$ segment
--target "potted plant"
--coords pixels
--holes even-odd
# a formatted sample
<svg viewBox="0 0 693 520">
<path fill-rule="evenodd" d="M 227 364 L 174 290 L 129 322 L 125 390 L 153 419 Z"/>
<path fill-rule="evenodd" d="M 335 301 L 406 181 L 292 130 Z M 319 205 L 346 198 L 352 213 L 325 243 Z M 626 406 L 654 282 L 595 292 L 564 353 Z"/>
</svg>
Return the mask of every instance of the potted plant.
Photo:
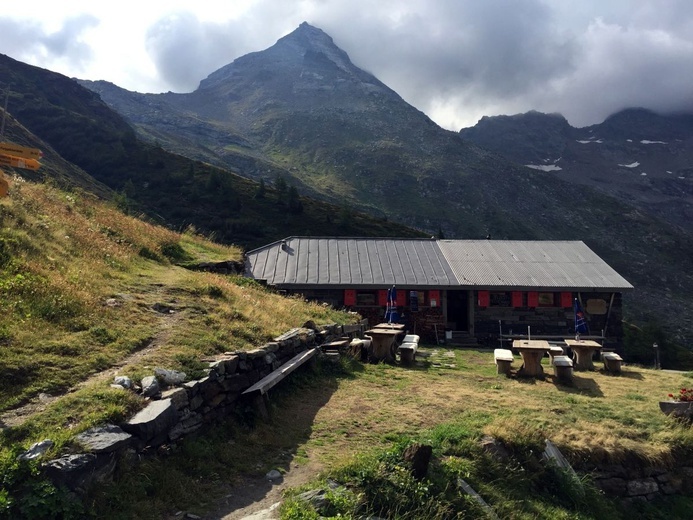
<svg viewBox="0 0 693 520">
<path fill-rule="evenodd" d="M 685 418 L 689 419 L 693 418 L 693 388 L 681 388 L 678 394 L 668 394 L 670 400 L 666 401 L 660 401 L 659 405 L 662 412 L 668 415 L 679 418 Z"/>
</svg>

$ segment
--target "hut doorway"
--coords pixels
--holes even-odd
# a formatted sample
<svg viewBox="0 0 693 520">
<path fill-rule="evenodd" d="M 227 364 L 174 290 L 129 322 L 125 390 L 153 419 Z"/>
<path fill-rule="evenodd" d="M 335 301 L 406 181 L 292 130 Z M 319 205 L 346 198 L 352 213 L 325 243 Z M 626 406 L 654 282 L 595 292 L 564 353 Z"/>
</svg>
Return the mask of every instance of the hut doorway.
<svg viewBox="0 0 693 520">
<path fill-rule="evenodd" d="M 469 300 L 468 291 L 464 290 L 447 290 L 447 327 L 455 331 L 460 331 L 469 332 Z"/>
</svg>

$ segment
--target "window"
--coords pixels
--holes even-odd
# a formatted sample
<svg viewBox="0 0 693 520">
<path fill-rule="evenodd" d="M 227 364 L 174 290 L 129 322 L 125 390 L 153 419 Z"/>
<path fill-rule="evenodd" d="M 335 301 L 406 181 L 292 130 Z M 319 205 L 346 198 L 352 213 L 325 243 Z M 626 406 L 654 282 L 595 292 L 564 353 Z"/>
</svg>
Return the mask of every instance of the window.
<svg viewBox="0 0 693 520">
<path fill-rule="evenodd" d="M 377 296 L 375 291 L 357 291 L 356 296 L 356 306 L 375 306 L 377 300 L 376 296 Z"/>
<path fill-rule="evenodd" d="M 552 292 L 538 292 L 538 306 L 543 307 L 551 307 L 555 306 L 555 294 Z"/>
<path fill-rule="evenodd" d="M 511 294 L 508 292 L 490 292 L 490 307 L 511 307 Z"/>
</svg>

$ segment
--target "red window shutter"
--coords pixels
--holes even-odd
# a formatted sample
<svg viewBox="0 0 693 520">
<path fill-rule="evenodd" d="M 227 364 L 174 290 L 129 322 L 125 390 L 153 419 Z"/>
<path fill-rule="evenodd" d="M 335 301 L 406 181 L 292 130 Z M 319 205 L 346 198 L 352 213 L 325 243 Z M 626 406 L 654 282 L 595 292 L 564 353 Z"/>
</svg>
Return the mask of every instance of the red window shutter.
<svg viewBox="0 0 693 520">
<path fill-rule="evenodd" d="M 407 299 L 408 291 L 403 291 L 405 290 L 398 289 L 397 292 L 396 305 L 399 306 L 406 306 L 407 304 Z"/>
<path fill-rule="evenodd" d="M 488 307 L 490 303 L 490 292 L 488 291 L 478 291 L 478 303 L 479 307 Z"/>
<path fill-rule="evenodd" d="M 538 292 L 532 291 L 533 292 L 528 292 L 527 295 L 528 307 L 533 308 L 534 308 L 538 307 L 539 303 Z"/>
<path fill-rule="evenodd" d="M 568 292 L 561 292 L 561 307 L 565 308 L 569 308 L 572 307 L 572 293 Z"/>
<path fill-rule="evenodd" d="M 387 306 L 387 290 L 379 290 L 378 293 L 378 305 L 383 306 Z"/>
<path fill-rule="evenodd" d="M 356 290 L 347 289 L 345 290 L 344 291 L 344 305 L 347 306 L 352 306 L 356 305 Z"/>
<path fill-rule="evenodd" d="M 522 306 L 523 301 L 522 292 L 518 291 L 513 291 L 511 295 L 512 307 L 517 308 Z"/>
<path fill-rule="evenodd" d="M 439 307 L 441 304 L 440 295 L 440 291 L 436 290 L 431 290 L 429 291 L 428 292 L 428 304 L 432 307 Z"/>
</svg>

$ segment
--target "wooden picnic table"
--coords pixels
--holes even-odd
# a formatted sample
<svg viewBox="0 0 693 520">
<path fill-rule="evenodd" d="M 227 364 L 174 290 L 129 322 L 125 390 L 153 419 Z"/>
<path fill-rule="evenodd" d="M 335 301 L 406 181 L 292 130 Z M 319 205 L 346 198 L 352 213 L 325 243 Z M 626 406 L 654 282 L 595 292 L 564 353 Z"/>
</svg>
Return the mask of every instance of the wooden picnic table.
<svg viewBox="0 0 693 520">
<path fill-rule="evenodd" d="M 389 329 L 394 330 L 403 331 L 405 330 L 405 326 L 404 324 L 394 323 L 379 323 L 372 328 L 377 329 Z"/>
<path fill-rule="evenodd" d="M 533 377 L 537 377 L 542 378 L 544 373 L 541 363 L 541 359 L 551 349 L 547 340 L 513 340 L 513 348 L 519 352 L 523 360 L 523 364 L 518 371 L 518 376 Z"/>
<path fill-rule="evenodd" d="M 371 360 L 376 362 L 380 361 L 395 362 L 396 345 L 396 338 L 403 331 L 383 328 L 374 328 L 365 331 L 365 335 L 372 337 L 372 347 Z"/>
<path fill-rule="evenodd" d="M 602 348 L 602 345 L 592 340 L 585 340 L 565 339 L 564 341 L 567 346 L 571 348 L 575 356 L 575 361 L 574 370 L 595 370 L 592 358 L 594 351 Z"/>
</svg>

